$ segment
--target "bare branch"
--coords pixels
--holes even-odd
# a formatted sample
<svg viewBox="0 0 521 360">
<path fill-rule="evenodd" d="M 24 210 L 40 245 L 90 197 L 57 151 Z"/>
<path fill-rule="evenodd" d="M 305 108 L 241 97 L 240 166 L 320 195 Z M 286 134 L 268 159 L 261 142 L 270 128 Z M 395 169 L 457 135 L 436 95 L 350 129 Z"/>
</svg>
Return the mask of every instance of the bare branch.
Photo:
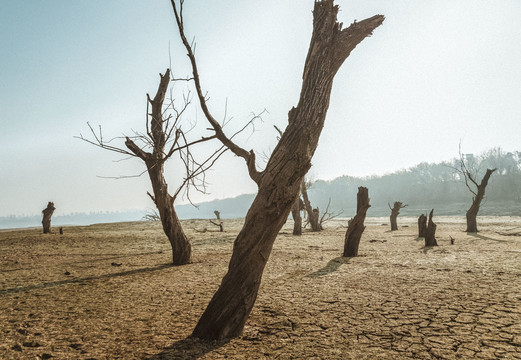
<svg viewBox="0 0 521 360">
<path fill-rule="evenodd" d="M 111 177 L 105 176 L 97 176 L 98 178 L 109 179 L 119 180 L 120 179 L 136 178 L 140 177 L 144 174 L 147 173 L 148 170 L 144 170 L 144 171 L 136 175 L 124 175 Z"/>
<path fill-rule="evenodd" d="M 144 151 L 138 146 L 128 137 L 127 136 L 125 143 L 125 144 L 129 150 L 130 150 L 138 157 L 145 161 L 152 156 Z"/>
<path fill-rule="evenodd" d="M 99 128 L 99 135 L 95 132 L 88 121 L 87 124 L 94 138 L 94 141 L 84 137 L 82 134 L 74 137 L 95 146 L 99 147 L 103 149 L 122 154 L 134 157 L 136 155 L 127 151 L 124 149 L 109 145 L 108 143 L 115 139 L 111 139 L 107 144 L 103 141 L 101 126 Z"/>
<path fill-rule="evenodd" d="M 248 151 L 234 143 L 232 140 L 225 135 L 221 126 L 217 120 L 213 116 L 207 106 L 207 100 L 202 90 L 196 61 L 192 46 L 188 41 L 185 35 L 182 14 L 184 0 L 180 1 L 179 13 L 175 1 L 176 0 L 171 0 L 172 5 L 181 39 L 185 47 L 191 63 L 193 76 L 196 92 L 200 102 L 200 106 L 206 118 L 215 132 L 216 137 L 228 148 L 236 155 L 241 157 L 246 161 L 250 177 L 258 184 L 263 173 L 256 170 L 255 155 L 253 150 Z"/>
<path fill-rule="evenodd" d="M 328 203 L 325 210 L 320 219 L 319 224 L 321 225 L 326 222 L 335 218 L 339 216 L 344 213 L 343 209 L 335 213 L 336 212 L 330 212 L 329 209 L 331 202 L 331 198 L 329 198 Z"/>
</svg>

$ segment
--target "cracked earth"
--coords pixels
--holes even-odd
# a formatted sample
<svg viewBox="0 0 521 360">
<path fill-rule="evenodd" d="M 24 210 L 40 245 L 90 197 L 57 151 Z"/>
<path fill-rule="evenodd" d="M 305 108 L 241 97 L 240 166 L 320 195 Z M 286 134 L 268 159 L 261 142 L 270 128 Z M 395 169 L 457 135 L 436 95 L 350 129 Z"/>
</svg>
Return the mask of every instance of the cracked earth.
<svg viewBox="0 0 521 360">
<path fill-rule="evenodd" d="M 169 266 L 170 250 L 159 224 L 148 222 L 64 228 L 64 235 L 42 235 L 39 230 L 0 231 L 0 359 L 399 359 L 521 359 L 521 235 L 521 217 L 488 217 L 479 219 L 479 234 L 465 234 L 464 218 L 436 216 L 438 247 L 426 248 L 417 236 L 416 218 L 399 218 L 399 230 L 391 232 L 386 218 L 367 218 L 358 258 L 341 258 L 346 221 L 335 220 L 321 233 L 306 232 L 300 237 L 291 236 L 291 221 L 281 230 L 265 272 L 258 299 L 242 336 L 224 343 L 204 343 L 188 337 L 226 270 L 235 237 L 241 227 L 241 220 L 225 220 L 225 233 L 211 231 L 199 232 L 205 227 L 213 230 L 206 220 L 191 220 L 182 222 L 193 242 L 194 264 L 180 267 Z M 450 237 L 455 238 L 455 245 L 450 245 Z"/>
</svg>

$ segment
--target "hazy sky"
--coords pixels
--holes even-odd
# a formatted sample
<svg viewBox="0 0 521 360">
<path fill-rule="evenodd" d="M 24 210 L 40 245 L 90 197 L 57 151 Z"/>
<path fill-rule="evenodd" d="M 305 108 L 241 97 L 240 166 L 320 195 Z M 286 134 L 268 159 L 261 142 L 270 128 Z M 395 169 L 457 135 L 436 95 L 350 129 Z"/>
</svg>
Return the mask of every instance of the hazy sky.
<svg viewBox="0 0 521 360">
<path fill-rule="evenodd" d="M 101 125 L 107 138 L 131 133 L 132 129 L 143 131 L 146 107 L 145 94 L 156 92 L 160 73 L 172 64 L 174 75 L 182 77 L 190 73 L 187 60 L 178 38 L 169 0 L 92 0 L 0 1 L 0 145 L 0 215 L 39 213 L 51 199 L 57 207 L 56 214 L 102 210 L 142 209 L 154 206 L 145 192 L 150 189 L 148 177 L 120 180 L 103 179 L 99 176 L 131 175 L 142 172 L 145 166 L 138 160 L 117 162 L 121 157 L 86 144 L 73 136 L 88 133 L 87 121 L 96 126 Z M 385 23 L 355 49 L 336 76 L 329 111 L 310 174 L 314 179 L 331 179 L 338 176 L 380 174 L 412 166 L 423 161 L 436 162 L 456 156 L 460 139 L 465 153 L 476 153 L 498 145 L 508 151 L 521 150 L 521 27 L 518 20 L 521 9 L 520 0 L 366 0 L 360 1 L 336 0 L 341 8 L 338 20 L 346 24 L 377 14 L 386 15 Z M 262 166 L 262 155 L 275 147 L 276 135 L 272 125 L 285 128 L 288 110 L 297 103 L 301 84 L 301 75 L 311 33 L 313 0 L 231 0 L 225 1 L 185 0 L 186 31 L 189 38 L 195 37 L 202 84 L 210 97 L 209 106 L 219 120 L 223 118 L 226 100 L 228 104 L 227 115 L 233 118 L 227 131 L 240 127 L 252 112 L 268 111 L 254 133 L 249 133 L 237 140 L 243 147 L 256 149 Z M 193 196 L 197 202 L 255 191 L 255 184 L 249 178 L 243 161 L 228 154 L 209 175 L 210 196 Z M 177 169 L 173 161 L 166 169 L 172 189 L 175 185 Z M 195 106 L 187 113 L 192 120 L 205 125 L 200 111 Z"/>
</svg>

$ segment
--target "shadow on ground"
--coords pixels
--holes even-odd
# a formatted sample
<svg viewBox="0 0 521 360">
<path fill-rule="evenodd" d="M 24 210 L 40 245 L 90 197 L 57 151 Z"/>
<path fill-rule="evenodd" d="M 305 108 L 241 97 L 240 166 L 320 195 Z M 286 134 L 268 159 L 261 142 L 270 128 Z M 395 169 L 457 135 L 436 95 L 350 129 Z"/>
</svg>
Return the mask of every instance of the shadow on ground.
<svg viewBox="0 0 521 360">
<path fill-rule="evenodd" d="M 147 360 L 175 360 L 179 359 L 190 360 L 195 360 L 220 347 L 227 343 L 224 341 L 220 342 L 214 341 L 206 341 L 191 337 L 178 341 L 166 348 L 160 353 L 147 358 Z"/>
<path fill-rule="evenodd" d="M 471 233 L 469 232 L 466 234 L 474 237 L 477 238 L 484 240 L 494 241 L 499 242 L 509 242 L 509 240 L 498 239 L 492 238 L 482 235 L 481 235 L 478 233 Z"/>
<path fill-rule="evenodd" d="M 0 295 L 23 292 L 39 289 L 49 288 L 63 285 L 79 283 L 84 283 L 90 281 L 101 279 L 105 279 L 125 276 L 137 274 L 162 270 L 168 268 L 175 266 L 171 264 L 162 264 L 157 266 L 138 269 L 126 271 L 121 272 L 88 277 L 67 279 L 58 281 L 44 283 L 31 285 L 23 287 L 18 287 L 0 290 Z"/>
<path fill-rule="evenodd" d="M 338 268 L 343 264 L 345 264 L 349 263 L 351 258 L 343 257 L 338 257 L 329 261 L 326 265 L 326 266 L 306 276 L 309 277 L 314 278 L 326 275 L 334 272 L 338 270 Z"/>
</svg>

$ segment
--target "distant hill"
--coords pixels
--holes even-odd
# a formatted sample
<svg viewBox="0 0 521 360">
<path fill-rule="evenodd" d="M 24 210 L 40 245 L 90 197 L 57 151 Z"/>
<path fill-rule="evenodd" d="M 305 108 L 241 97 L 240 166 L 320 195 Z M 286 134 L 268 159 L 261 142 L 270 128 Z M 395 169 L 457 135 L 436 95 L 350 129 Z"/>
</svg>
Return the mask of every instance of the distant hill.
<svg viewBox="0 0 521 360">
<path fill-rule="evenodd" d="M 210 201 L 197 204 L 197 208 L 189 204 L 177 206 L 178 216 L 182 219 L 198 219 L 215 218 L 214 210 L 218 210 L 222 218 L 240 218 L 244 217 L 254 199 L 255 194 L 244 194 L 236 197 Z"/>
<path fill-rule="evenodd" d="M 356 211 L 356 196 L 359 186 L 368 187 L 371 206 L 367 213 L 368 216 L 389 216 L 390 212 L 388 205 L 397 200 L 409 205 L 400 211 L 402 216 L 417 216 L 435 209 L 435 215 L 455 215 L 464 216 L 472 200 L 472 194 L 466 186 L 461 175 L 454 169 L 458 167 L 459 158 L 451 161 L 432 164 L 422 163 L 411 168 L 383 176 L 359 177 L 344 176 L 328 181 L 318 180 L 313 183 L 308 192 L 312 205 L 324 212 L 330 199 L 330 211 L 337 212 L 343 210 L 342 217 L 353 217 Z M 486 168 L 497 168 L 489 182 L 479 215 L 521 216 L 521 152 L 504 153 L 499 147 L 477 156 L 465 154 L 472 159 L 472 166 L 476 172 L 476 178 L 480 181 Z M 178 205 L 176 208 L 181 219 L 207 219 L 215 217 L 214 210 L 220 211 L 222 218 L 241 218 L 245 216 L 254 198 L 255 194 L 246 194 L 235 197 L 200 203 L 195 207 L 191 205 Z M 141 220 L 145 214 L 151 212 L 146 210 L 134 210 L 118 212 L 77 213 L 52 217 L 52 226 L 71 225 L 84 225 L 96 223 L 131 221 Z M 41 226 L 41 215 L 24 217 L 10 216 L 0 218 L 0 228 L 8 228 Z"/>
</svg>

